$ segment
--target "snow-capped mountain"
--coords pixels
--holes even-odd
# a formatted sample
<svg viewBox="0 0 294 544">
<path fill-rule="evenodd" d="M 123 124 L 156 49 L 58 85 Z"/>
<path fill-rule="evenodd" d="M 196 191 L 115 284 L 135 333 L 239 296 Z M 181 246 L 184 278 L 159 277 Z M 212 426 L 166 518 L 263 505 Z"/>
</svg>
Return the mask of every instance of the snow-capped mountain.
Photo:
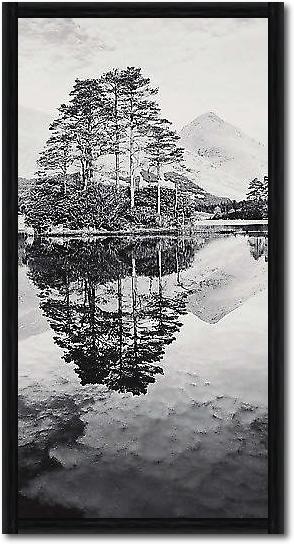
<svg viewBox="0 0 294 544">
<path fill-rule="evenodd" d="M 219 196 L 224 196 L 238 200 L 245 198 L 250 179 L 267 175 L 267 150 L 264 145 L 251 138 L 234 126 L 226 122 L 214 113 L 210 112 L 200 116 L 184 127 L 180 133 L 181 139 L 180 144 L 185 150 L 185 162 L 190 171 L 190 178 L 207 191 Z"/>
</svg>

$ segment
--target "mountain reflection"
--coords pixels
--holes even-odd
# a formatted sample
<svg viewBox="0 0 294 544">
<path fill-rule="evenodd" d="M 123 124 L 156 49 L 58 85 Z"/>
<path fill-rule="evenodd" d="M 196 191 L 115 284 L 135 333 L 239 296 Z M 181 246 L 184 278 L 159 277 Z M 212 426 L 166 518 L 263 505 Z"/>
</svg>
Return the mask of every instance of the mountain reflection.
<svg viewBox="0 0 294 544">
<path fill-rule="evenodd" d="M 158 239 L 132 240 L 108 239 L 90 241 L 70 240 L 57 243 L 36 241 L 27 251 L 29 275 L 40 290 L 41 306 L 53 330 L 55 343 L 63 349 L 63 357 L 66 362 L 74 364 L 82 385 L 91 384 L 104 384 L 110 389 L 135 395 L 145 394 L 149 384 L 154 383 L 156 375 L 164 373 L 158 363 L 164 354 L 166 346 L 172 342 L 181 326 L 180 316 L 186 313 L 186 292 L 166 294 L 164 288 L 164 278 L 174 273 L 178 278 L 180 271 L 192 265 L 195 250 L 204 244 L 206 240 L 172 239 Z"/>
</svg>

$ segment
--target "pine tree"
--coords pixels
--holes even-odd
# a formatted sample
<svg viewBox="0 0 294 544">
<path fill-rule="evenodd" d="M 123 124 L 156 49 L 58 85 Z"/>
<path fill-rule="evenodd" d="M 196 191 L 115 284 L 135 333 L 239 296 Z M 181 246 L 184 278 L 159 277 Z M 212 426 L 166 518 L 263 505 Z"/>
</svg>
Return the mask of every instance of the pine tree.
<svg viewBox="0 0 294 544">
<path fill-rule="evenodd" d="M 72 146 L 72 137 L 66 130 L 61 120 L 59 119 L 52 124 L 49 128 L 52 133 L 45 145 L 44 149 L 40 154 L 40 156 L 37 162 L 38 168 L 36 174 L 38 177 L 51 176 L 60 176 L 63 182 L 63 188 L 65 196 L 67 192 L 67 180 L 68 170 L 73 161 Z"/>
<path fill-rule="evenodd" d="M 177 146 L 179 138 L 175 131 L 171 130 L 171 123 L 165 119 L 157 122 L 152 126 L 150 133 L 150 138 L 146 148 L 147 155 L 149 156 L 150 163 L 156 168 L 158 193 L 157 200 L 157 212 L 160 224 L 161 224 L 161 184 L 163 180 L 162 166 L 168 164 L 179 164 L 183 159 L 183 149 Z"/>
<path fill-rule="evenodd" d="M 254 178 L 251 182 L 250 180 L 248 191 L 246 196 L 248 201 L 253 201 L 251 202 L 257 203 L 261 200 L 263 200 L 263 193 L 264 187 L 263 189 L 263 184 L 258 178 Z"/>
<path fill-rule="evenodd" d="M 76 79 L 74 87 L 70 94 L 70 101 L 68 105 L 63 104 L 60 109 L 65 129 L 73 140 L 75 149 L 74 160 L 80 164 L 81 178 L 84 189 L 87 189 L 88 183 L 92 181 L 94 173 L 94 164 L 96 159 L 107 151 L 107 136 L 105 132 L 104 114 L 105 100 L 103 92 L 103 87 L 97 79 L 92 79 L 82 80 Z"/>
<path fill-rule="evenodd" d="M 115 171 L 116 187 L 118 190 L 120 175 L 120 156 L 123 152 L 122 145 L 126 135 L 126 123 L 124 117 L 124 80 L 120 71 L 115 69 L 101 76 L 100 81 L 102 85 L 105 98 L 104 113 L 106 125 L 106 131 L 109 142 L 109 152 L 114 153 L 115 157 Z"/>
<path fill-rule="evenodd" d="M 129 67 L 121 72 L 122 79 L 124 86 L 124 116 L 126 121 L 126 125 L 128 129 L 128 146 L 129 168 L 131 203 L 131 209 L 136 204 L 134 199 L 135 193 L 134 175 L 135 173 L 135 159 L 139 152 L 144 140 L 148 134 L 151 123 L 158 117 L 159 109 L 158 104 L 151 98 L 158 93 L 158 89 L 150 87 L 150 79 L 142 76 L 141 68 Z"/>
</svg>

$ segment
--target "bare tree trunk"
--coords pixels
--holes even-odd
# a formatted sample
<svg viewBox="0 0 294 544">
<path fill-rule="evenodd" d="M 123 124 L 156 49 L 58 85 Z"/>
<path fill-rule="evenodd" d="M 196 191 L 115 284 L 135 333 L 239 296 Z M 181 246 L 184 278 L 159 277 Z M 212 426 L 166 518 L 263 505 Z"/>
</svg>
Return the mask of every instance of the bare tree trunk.
<svg viewBox="0 0 294 544">
<path fill-rule="evenodd" d="M 131 209 L 134 208 L 135 202 L 135 191 L 134 182 L 133 161 L 133 151 L 134 139 L 133 128 L 134 130 L 133 123 L 133 100 L 131 96 L 130 107 L 130 112 L 131 110 L 130 117 L 130 148 L 129 152 L 130 166 L 130 185 L 131 205 Z"/>
<path fill-rule="evenodd" d="M 63 174 L 63 186 L 64 196 L 66 196 L 67 192 L 67 186 L 66 171 Z"/>
<path fill-rule="evenodd" d="M 175 185 L 175 205 L 174 212 L 175 210 L 175 215 L 177 214 L 178 202 L 178 182 L 176 182 Z"/>
<path fill-rule="evenodd" d="M 157 176 L 158 180 L 157 189 L 157 213 L 159 217 L 159 224 L 161 227 L 161 184 L 160 171 L 160 167 L 158 164 L 157 169 Z"/>
<path fill-rule="evenodd" d="M 82 159 L 80 159 L 81 165 L 81 175 L 82 179 L 83 189 L 86 189 L 87 185 L 86 182 L 85 169 L 84 160 Z"/>
<path fill-rule="evenodd" d="M 115 162 L 116 180 L 116 190 L 120 189 L 119 188 L 119 170 L 120 166 L 119 157 L 119 151 L 116 151 L 115 154 Z"/>
<path fill-rule="evenodd" d="M 159 293 L 163 292 L 162 291 L 162 254 L 161 241 L 159 242 L 158 255 L 158 269 L 159 287 Z"/>
<path fill-rule="evenodd" d="M 88 159 L 85 160 L 84 171 L 84 188 L 85 192 L 88 186 L 89 180 L 89 163 Z"/>
<path fill-rule="evenodd" d="M 176 255 L 176 272 L 177 280 L 177 284 L 180 285 L 180 270 L 179 266 L 178 249 L 178 244 L 177 242 L 175 253 L 176 253 L 175 257 Z"/>
<path fill-rule="evenodd" d="M 67 193 L 67 178 L 66 180 L 67 172 L 67 166 L 66 155 L 64 152 L 63 163 L 63 168 L 62 166 L 63 174 L 63 185 L 64 195 L 68 194 Z"/>
<path fill-rule="evenodd" d="M 133 162 L 133 129 L 131 125 L 130 132 L 130 153 L 129 157 L 130 161 L 130 184 L 131 204 L 131 208 L 134 208 L 135 203 L 134 199 L 135 193 L 134 181 Z"/>
<path fill-rule="evenodd" d="M 119 186 L 119 166 L 120 168 L 119 161 L 119 134 L 118 113 L 118 92 L 116 87 L 115 90 L 115 166 L 116 186 L 116 190 L 118 190 Z"/>
<path fill-rule="evenodd" d="M 94 176 L 93 158 L 93 156 L 92 151 L 93 150 L 89 149 L 89 180 L 92 181 Z"/>
</svg>

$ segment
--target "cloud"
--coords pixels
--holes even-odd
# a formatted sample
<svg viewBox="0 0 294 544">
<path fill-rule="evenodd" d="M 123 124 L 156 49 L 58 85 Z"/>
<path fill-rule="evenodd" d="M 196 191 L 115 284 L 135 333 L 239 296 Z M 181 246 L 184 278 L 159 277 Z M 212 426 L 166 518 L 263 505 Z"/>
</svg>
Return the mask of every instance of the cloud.
<svg viewBox="0 0 294 544">
<path fill-rule="evenodd" d="M 36 18 L 34 19 L 24 18 L 19 20 L 19 50 L 22 57 L 38 56 L 45 57 L 48 63 L 57 61 L 66 58 L 69 67 L 78 67 L 87 63 L 91 62 L 97 51 L 112 51 L 114 46 L 107 43 L 99 37 L 99 33 L 92 34 L 93 32 L 77 20 L 70 18 Z"/>
<path fill-rule="evenodd" d="M 256 138 L 266 140 L 267 134 L 267 19 L 222 18 L 89 18 L 69 19 L 19 19 L 19 103 L 55 115 L 59 103 L 66 102 L 75 78 L 99 77 L 102 73 L 115 67 L 124 68 L 128 65 L 140 66 L 146 76 L 150 77 L 153 85 L 160 87 L 159 100 L 163 113 L 178 128 L 205 111 L 214 110 L 219 111 L 220 115 Z"/>
</svg>

